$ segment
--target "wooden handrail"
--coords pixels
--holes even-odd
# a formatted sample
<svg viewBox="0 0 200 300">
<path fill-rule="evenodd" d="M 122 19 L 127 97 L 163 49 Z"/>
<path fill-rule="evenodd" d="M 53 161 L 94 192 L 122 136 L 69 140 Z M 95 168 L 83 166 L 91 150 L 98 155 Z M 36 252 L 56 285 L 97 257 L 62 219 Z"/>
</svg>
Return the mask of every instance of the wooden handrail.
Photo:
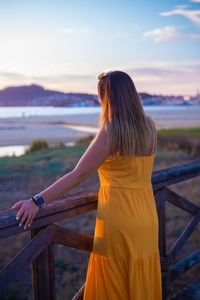
<svg viewBox="0 0 200 300">
<path fill-rule="evenodd" d="M 33 291 L 34 299 L 41 300 L 48 296 L 48 299 L 55 299 L 54 249 L 54 243 L 60 244 L 90 252 L 92 251 L 93 237 L 53 223 L 88 212 L 97 208 L 98 194 L 98 188 L 89 190 L 66 196 L 56 201 L 51 202 L 40 209 L 33 221 L 31 228 L 24 229 L 19 227 L 15 217 L 15 213 L 12 209 L 0 211 L 0 239 L 27 231 L 31 231 L 31 240 L 11 262 L 0 271 L 0 292 L 4 291 L 7 287 L 28 265 L 32 264 L 32 269 Z M 172 265 L 176 256 L 180 249 L 196 227 L 200 220 L 200 207 L 170 190 L 168 186 L 200 175 L 200 160 L 196 160 L 189 163 L 178 166 L 157 171 L 152 173 L 152 185 L 155 197 L 159 220 L 159 243 L 163 280 L 163 299 L 166 299 L 168 292 L 168 284 L 176 277 L 182 273 L 183 265 L 185 270 L 199 263 L 199 250 L 178 264 Z M 186 211 L 192 215 L 192 219 L 187 226 L 172 248 L 169 253 L 166 253 L 166 240 L 165 229 L 166 225 L 165 218 L 165 205 L 166 201 Z M 84 292 L 84 284 L 73 299 L 81 299 Z M 40 283 L 41 278 L 43 282 L 42 287 Z"/>
<path fill-rule="evenodd" d="M 62 199 L 54 201 L 50 203 L 41 208 L 38 213 L 33 220 L 31 228 L 27 228 L 25 231 L 23 228 L 19 228 L 18 224 L 19 224 L 15 217 L 16 214 L 11 209 L 9 210 L 0 211 L 0 239 L 5 238 L 12 235 L 18 234 L 22 232 L 29 231 L 32 229 L 38 228 L 69 218 L 88 212 L 97 208 L 98 192 L 98 188 L 86 191 L 80 192 L 67 196 Z"/>
</svg>

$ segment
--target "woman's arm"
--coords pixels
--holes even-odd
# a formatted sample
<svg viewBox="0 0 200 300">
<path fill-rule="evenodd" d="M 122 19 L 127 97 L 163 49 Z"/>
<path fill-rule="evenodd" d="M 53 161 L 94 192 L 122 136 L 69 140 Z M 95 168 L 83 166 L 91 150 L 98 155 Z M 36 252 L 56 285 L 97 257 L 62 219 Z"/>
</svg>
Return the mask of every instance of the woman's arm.
<svg viewBox="0 0 200 300">
<path fill-rule="evenodd" d="M 105 160 L 110 153 L 106 150 L 106 137 L 107 139 L 106 133 L 104 127 L 101 127 L 99 131 L 96 136 L 83 155 L 73 170 L 62 177 L 44 190 L 39 194 L 44 198 L 46 203 L 53 201 L 75 187 L 84 181 L 94 173 L 95 173 L 100 166 Z"/>
<path fill-rule="evenodd" d="M 106 148 L 106 144 L 107 136 L 104 127 L 101 127 L 99 131 L 92 142 L 87 149 L 73 170 L 65 175 L 41 192 L 40 193 L 43 198 L 44 196 L 45 203 L 51 202 L 75 187 L 85 180 L 94 173 L 95 173 L 100 166 L 105 160 L 109 154 Z M 24 222 L 24 230 L 28 226 L 30 227 L 34 218 L 37 213 L 39 209 L 31 199 L 27 200 L 22 200 L 17 202 L 11 209 L 19 209 L 16 215 L 16 220 L 20 219 L 19 226 L 21 226 Z"/>
</svg>

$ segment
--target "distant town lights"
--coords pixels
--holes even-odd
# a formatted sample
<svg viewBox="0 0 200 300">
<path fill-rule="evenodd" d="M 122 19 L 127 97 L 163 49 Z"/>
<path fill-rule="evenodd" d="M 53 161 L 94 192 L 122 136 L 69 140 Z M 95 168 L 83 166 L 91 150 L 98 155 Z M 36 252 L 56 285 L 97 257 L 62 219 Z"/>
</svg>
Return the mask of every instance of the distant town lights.
<svg viewBox="0 0 200 300">
<path fill-rule="evenodd" d="M 182 98 L 186 101 L 189 101 L 190 100 L 190 96 L 185 96 Z"/>
</svg>

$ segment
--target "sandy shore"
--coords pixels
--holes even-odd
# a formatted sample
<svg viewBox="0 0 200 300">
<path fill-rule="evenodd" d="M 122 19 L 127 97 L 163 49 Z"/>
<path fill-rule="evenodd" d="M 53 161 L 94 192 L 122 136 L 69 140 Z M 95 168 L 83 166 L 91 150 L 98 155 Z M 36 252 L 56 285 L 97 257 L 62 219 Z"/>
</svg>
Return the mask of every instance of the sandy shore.
<svg viewBox="0 0 200 300">
<path fill-rule="evenodd" d="M 17 145 L 25 145 L 29 144 L 34 140 L 39 138 L 46 139 L 49 144 L 59 143 L 60 141 L 65 142 L 74 142 L 79 138 L 87 136 L 90 134 L 94 134 L 98 126 L 100 114 L 95 112 L 94 114 L 53 116 L 47 116 L 43 117 L 39 116 L 19 118 L 0 118 L 0 146 Z M 196 109 L 182 111 L 166 109 L 159 111 L 153 110 L 148 112 L 147 114 L 154 119 L 157 127 L 157 129 L 164 128 L 172 128 L 195 127 L 200 126 L 200 106 Z M 85 128 L 77 127 L 72 127 L 72 124 L 77 125 L 85 126 Z"/>
<path fill-rule="evenodd" d="M 34 140 L 39 138 L 47 140 L 49 144 L 59 143 L 60 141 L 65 142 L 74 142 L 79 138 L 88 136 L 91 132 L 77 130 L 71 128 L 71 124 L 79 125 L 83 125 L 95 128 L 99 127 L 98 126 L 99 115 L 93 115 L 89 114 L 87 115 L 59 116 L 37 117 L 39 116 L 20 118 L 14 118 L 0 119 L 0 146 L 17 145 L 22 145 L 30 144 Z M 69 127 L 66 127 L 68 123 Z"/>
</svg>

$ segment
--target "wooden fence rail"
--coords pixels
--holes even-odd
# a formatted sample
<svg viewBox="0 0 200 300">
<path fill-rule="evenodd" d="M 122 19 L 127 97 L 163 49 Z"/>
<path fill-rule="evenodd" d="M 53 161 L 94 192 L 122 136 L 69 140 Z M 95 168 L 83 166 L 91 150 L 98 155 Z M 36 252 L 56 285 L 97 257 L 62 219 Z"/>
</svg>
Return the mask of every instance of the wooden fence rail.
<svg viewBox="0 0 200 300">
<path fill-rule="evenodd" d="M 0 272 L 0 294 L 31 264 L 32 270 L 33 298 L 39 300 L 56 300 L 55 287 L 54 248 L 54 243 L 60 244 L 90 252 L 92 251 L 93 237 L 53 223 L 82 214 L 96 209 L 98 198 L 98 188 L 94 189 L 69 195 L 63 199 L 51 202 L 39 210 L 30 228 L 24 229 L 19 227 L 15 217 L 16 213 L 11 210 L 0 211 L 0 239 L 15 235 L 25 231 L 30 231 L 30 241 Z M 200 207 L 169 189 L 168 186 L 200 175 L 200 161 L 198 160 L 186 164 L 154 172 L 152 175 L 152 185 L 155 197 L 159 221 L 159 244 L 162 272 L 163 294 L 163 300 L 168 299 L 170 285 L 172 281 L 193 267 L 200 263 L 200 249 L 173 265 L 175 258 L 200 221 Z M 166 201 L 178 207 L 192 215 L 191 220 L 168 253 L 166 251 Z M 188 295 L 195 300 L 200 299 L 200 278 L 197 279 L 171 297 L 174 300 L 183 300 L 188 299 Z M 72 300 L 79 300 L 83 298 L 84 288 L 84 284 Z"/>
</svg>

